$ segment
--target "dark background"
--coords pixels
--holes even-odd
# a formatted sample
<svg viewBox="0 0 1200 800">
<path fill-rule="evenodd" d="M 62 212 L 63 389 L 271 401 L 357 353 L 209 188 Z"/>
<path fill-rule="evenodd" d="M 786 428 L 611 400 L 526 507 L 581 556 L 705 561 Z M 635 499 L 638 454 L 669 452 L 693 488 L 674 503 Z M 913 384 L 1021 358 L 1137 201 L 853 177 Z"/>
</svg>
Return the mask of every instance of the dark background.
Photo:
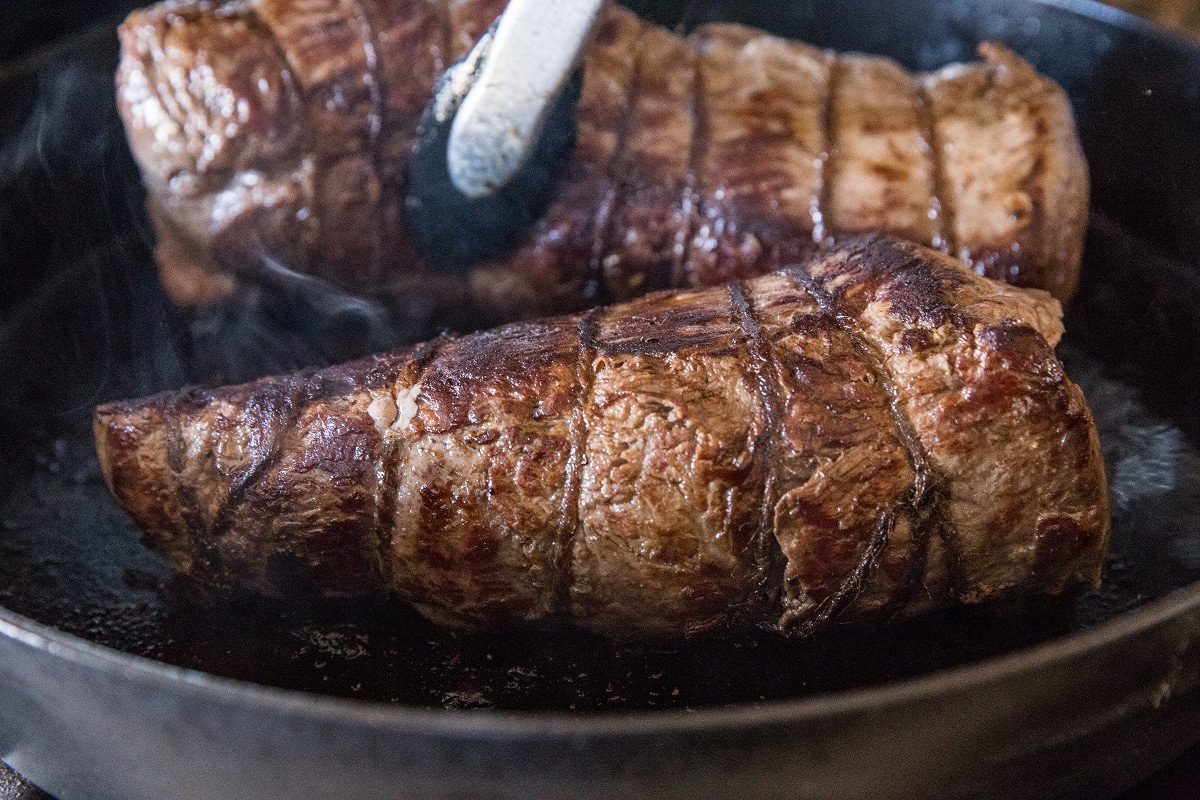
<svg viewBox="0 0 1200 800">
<path fill-rule="evenodd" d="M 4 35 L 0 37 L 0 66 L 35 48 L 55 41 L 71 31 L 92 23 L 115 21 L 133 8 L 147 3 L 134 0 L 27 0 L 9 4 L 0 20 Z M 1137 789 L 1123 796 L 1120 800 L 1164 800 L 1168 798 L 1200 798 L 1200 746 L 1189 752 L 1175 764 Z M 47 800 L 47 796 L 26 784 L 0 763 L 0 800 Z M 1135 10 L 1155 16 L 1155 2 L 1127 3 L 1117 5 L 1135 6 Z M 1176 9 L 1162 19 L 1169 22 L 1179 22 Z M 1200 2 L 1197 2 L 1193 17 L 1200 26 Z"/>
<path fill-rule="evenodd" d="M 110 16 L 116 17 L 149 2 L 134 0 L 10 0 L 3 4 L 4 9 L 0 18 L 0 65 L 42 44 L 54 41 L 70 31 Z"/>
</svg>

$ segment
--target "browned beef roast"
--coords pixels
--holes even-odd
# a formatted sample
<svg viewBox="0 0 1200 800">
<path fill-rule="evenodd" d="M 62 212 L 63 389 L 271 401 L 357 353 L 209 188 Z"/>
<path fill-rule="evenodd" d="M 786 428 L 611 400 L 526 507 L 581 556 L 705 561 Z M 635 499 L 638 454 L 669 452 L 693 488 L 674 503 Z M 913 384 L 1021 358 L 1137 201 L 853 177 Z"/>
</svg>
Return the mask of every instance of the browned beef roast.
<svg viewBox="0 0 1200 800">
<path fill-rule="evenodd" d="M 1067 380 L 1051 348 L 1061 333 L 1059 303 L 1043 292 L 1018 290 L 981 277 L 937 251 L 883 237 L 856 241 L 785 271 L 709 289 L 653 294 L 623 305 L 435 341 L 336 367 L 213 390 L 191 389 L 99 407 L 94 424 L 101 465 L 115 494 L 184 583 L 215 600 L 246 591 L 280 598 L 313 592 L 334 598 L 394 592 L 440 623 L 466 627 L 563 618 L 617 637 L 685 634 L 724 626 L 763 625 L 801 636 L 829 622 L 910 616 L 935 607 L 1095 585 L 1104 561 L 1109 523 L 1102 459 L 1093 423 L 1080 391 Z"/>
<path fill-rule="evenodd" d="M 603 296 L 621 300 L 666 287 L 709 285 L 769 271 L 810 253 L 818 243 L 868 231 L 889 231 L 960 256 L 986 275 L 1068 299 L 1076 287 L 1087 204 L 1087 177 L 1069 105 L 1061 90 L 1004 47 L 983 45 L 983 61 L 913 76 L 888 59 L 835 53 L 731 24 L 704 25 L 684 39 L 614 6 L 607 11 L 587 57 L 577 142 L 556 198 L 510 258 L 455 277 L 432 267 L 415 254 L 402 212 L 407 164 L 417 122 L 438 74 L 469 47 L 504 6 L 500 0 L 172 0 L 133 14 L 121 29 L 123 55 L 118 76 L 119 105 L 149 193 L 164 286 L 180 304 L 198 305 L 289 271 L 312 275 L 415 316 L 461 306 L 493 321 L 576 310 Z"/>
</svg>

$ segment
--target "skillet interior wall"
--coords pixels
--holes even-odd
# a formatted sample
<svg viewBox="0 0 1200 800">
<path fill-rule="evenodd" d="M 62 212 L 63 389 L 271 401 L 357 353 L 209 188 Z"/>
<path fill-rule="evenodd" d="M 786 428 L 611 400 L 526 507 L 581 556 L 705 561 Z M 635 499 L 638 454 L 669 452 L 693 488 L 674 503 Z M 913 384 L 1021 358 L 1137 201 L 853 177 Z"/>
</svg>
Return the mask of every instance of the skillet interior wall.
<svg viewBox="0 0 1200 800">
<path fill-rule="evenodd" d="M 107 496 L 91 455 L 88 417 L 94 403 L 193 381 L 241 377 L 339 358 L 372 340 L 354 307 L 332 302 L 333 330 L 307 329 L 297 322 L 314 309 L 268 318 L 233 308 L 190 320 L 167 304 L 155 280 L 139 183 L 111 101 L 116 45 L 109 25 L 0 76 L 0 469 L 0 602 L 23 614 L 119 648 L 248 680 L 414 704 L 600 709 L 713 705 L 794 696 L 875 683 L 982 658 L 1090 624 L 1198 577 L 1169 558 L 1134 550 L 1111 570 L 1107 594 L 1037 609 L 966 609 L 879 635 L 838 636 L 796 646 L 761 640 L 703 642 L 675 650 L 622 651 L 567 633 L 474 639 L 445 635 L 393 605 L 364 609 L 246 608 L 240 624 L 175 606 L 157 590 L 162 566 L 138 546 L 136 533 Z M 1072 368 L 1099 371 L 1095 386 L 1128 385 L 1195 444 L 1200 443 L 1197 392 L 1200 380 L 1200 295 L 1192 246 L 1200 240 L 1194 187 L 1200 184 L 1200 141 L 1160 120 L 1170 111 L 1200 130 L 1200 83 L 1164 63 L 1174 44 L 1138 50 L 1116 33 L 1079 26 L 1064 8 L 1027 3 L 912 3 L 891 12 L 848 4 L 669 4 L 641 3 L 643 12 L 669 25 L 732 18 L 837 48 L 890 52 L 914 70 L 971 57 L 975 41 L 997 37 L 1017 47 L 1071 91 L 1093 171 L 1094 211 L 1082 290 L 1068 321 Z M 1198 529 L 1179 506 L 1194 498 L 1179 489 L 1162 502 L 1143 504 L 1121 530 L 1157 543 Z M 388 633 L 399 619 L 410 627 L 403 637 Z M 1161 430 L 1152 419 L 1136 430 Z"/>
</svg>

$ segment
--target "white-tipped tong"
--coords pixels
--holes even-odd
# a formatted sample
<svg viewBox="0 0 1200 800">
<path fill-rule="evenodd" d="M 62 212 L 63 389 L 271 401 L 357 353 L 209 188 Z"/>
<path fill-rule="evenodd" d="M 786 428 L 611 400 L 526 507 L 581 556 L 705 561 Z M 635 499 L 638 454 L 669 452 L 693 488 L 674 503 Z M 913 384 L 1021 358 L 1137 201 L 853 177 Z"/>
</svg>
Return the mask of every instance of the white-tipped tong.
<svg viewBox="0 0 1200 800">
<path fill-rule="evenodd" d="M 420 248 L 435 260 L 457 266 L 493 256 L 541 211 L 552 189 L 559 167 L 574 142 L 574 114 L 580 88 L 579 67 L 605 0 L 512 0 L 505 11 L 465 58 L 446 71 L 427 109 L 411 164 L 407 204 L 410 222 Z"/>
</svg>

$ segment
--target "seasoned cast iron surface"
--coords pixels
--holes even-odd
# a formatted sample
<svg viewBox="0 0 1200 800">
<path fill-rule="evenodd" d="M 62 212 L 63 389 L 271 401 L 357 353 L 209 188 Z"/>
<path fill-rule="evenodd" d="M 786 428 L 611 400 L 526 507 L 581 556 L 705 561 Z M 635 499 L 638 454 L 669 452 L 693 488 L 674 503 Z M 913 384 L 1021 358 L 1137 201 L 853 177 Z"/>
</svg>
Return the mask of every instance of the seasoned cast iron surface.
<svg viewBox="0 0 1200 800">
<path fill-rule="evenodd" d="M 1103 589 L 1073 599 L 950 611 L 887 630 L 836 630 L 809 641 L 789 642 L 766 636 L 703 639 L 676 646 L 614 646 L 574 631 L 508 631 L 486 636 L 453 635 L 429 625 L 403 605 L 284 607 L 263 603 L 206 611 L 175 603 L 159 560 L 140 546 L 138 535 L 102 484 L 92 447 L 89 413 L 97 402 L 195 382 L 219 382 L 340 359 L 399 338 L 419 338 L 430 331 L 393 331 L 370 306 L 311 284 L 296 284 L 291 308 L 268 311 L 244 302 L 187 319 L 166 304 L 154 278 L 136 175 L 110 99 L 116 46 L 110 30 L 104 30 L 0 77 L 0 436 L 0 605 L 110 647 L 209 672 L 280 686 L 409 705 L 456 708 L 575 709 L 691 708 L 762 701 L 870 685 L 966 663 L 1080 630 L 1200 578 L 1200 402 L 1200 288 L 1196 267 L 1170 255 L 1189 251 L 1188 230 L 1167 230 L 1154 250 L 1139 243 L 1154 209 L 1125 209 L 1117 185 L 1101 177 L 1095 190 L 1102 207 L 1124 210 L 1125 228 L 1098 212 L 1092 220 L 1082 292 L 1072 309 L 1061 354 L 1095 409 L 1108 462 L 1114 505 L 1114 550 Z M 924 69 L 971 54 L 949 45 L 944 51 L 900 54 L 910 67 Z M 868 49 L 884 33 L 864 24 L 852 46 Z M 771 10 L 752 3 L 738 6 L 740 18 L 753 22 Z M 1084 66 L 1062 62 L 1053 73 L 1067 84 Z M 1082 114 L 1104 99 L 1093 94 L 1074 98 Z M 1056 54 L 1046 49 L 1040 68 L 1054 67 Z M 691 22 L 714 14 L 696 5 Z M 775 27 L 784 34 L 793 23 L 784 15 Z M 1084 144 L 1098 140 L 1084 120 Z"/>
</svg>

